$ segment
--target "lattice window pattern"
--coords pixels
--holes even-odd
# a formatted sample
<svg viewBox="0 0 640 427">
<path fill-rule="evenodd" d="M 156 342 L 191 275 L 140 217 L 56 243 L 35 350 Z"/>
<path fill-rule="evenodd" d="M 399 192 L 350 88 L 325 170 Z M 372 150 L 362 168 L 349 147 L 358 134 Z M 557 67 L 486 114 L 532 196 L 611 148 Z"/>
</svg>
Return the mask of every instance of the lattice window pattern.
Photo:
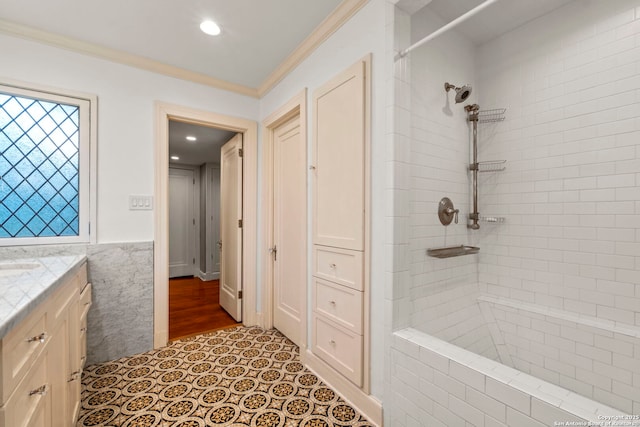
<svg viewBox="0 0 640 427">
<path fill-rule="evenodd" d="M 79 236 L 79 107 L 45 100 L 0 93 L 0 238 L 13 237 L 36 237 Z"/>
</svg>

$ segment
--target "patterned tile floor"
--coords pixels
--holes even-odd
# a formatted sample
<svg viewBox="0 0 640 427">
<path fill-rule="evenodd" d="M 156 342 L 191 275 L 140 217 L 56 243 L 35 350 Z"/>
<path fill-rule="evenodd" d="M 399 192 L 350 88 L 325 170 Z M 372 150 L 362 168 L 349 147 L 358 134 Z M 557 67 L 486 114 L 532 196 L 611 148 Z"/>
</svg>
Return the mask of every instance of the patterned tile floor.
<svg viewBox="0 0 640 427">
<path fill-rule="evenodd" d="M 169 427 L 234 426 L 273 427 L 374 426 L 300 363 L 298 347 L 277 331 L 257 328 L 236 327 L 177 341 L 164 348 L 110 362 L 87 367 L 82 377 L 82 405 L 77 426 Z"/>
</svg>

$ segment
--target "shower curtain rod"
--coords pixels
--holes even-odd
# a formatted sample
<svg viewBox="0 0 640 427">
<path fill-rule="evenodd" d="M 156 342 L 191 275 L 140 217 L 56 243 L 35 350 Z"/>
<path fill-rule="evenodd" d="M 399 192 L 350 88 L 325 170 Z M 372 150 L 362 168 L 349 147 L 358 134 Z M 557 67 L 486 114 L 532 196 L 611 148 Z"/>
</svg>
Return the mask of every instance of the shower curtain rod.
<svg viewBox="0 0 640 427">
<path fill-rule="evenodd" d="M 405 49 L 399 52 L 397 59 L 399 59 L 405 56 L 413 50 L 433 39 L 464 21 L 475 15 L 482 10 L 499 0 L 486 0 L 486 1 L 465 13 L 442 27 Z"/>
</svg>

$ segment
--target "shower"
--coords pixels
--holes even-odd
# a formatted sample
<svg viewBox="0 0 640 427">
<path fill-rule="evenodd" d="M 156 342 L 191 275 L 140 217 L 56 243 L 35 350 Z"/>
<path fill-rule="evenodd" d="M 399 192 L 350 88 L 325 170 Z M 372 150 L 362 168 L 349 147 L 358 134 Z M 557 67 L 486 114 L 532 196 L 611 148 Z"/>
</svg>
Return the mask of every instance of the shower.
<svg viewBox="0 0 640 427">
<path fill-rule="evenodd" d="M 472 91 L 472 87 L 469 85 L 465 85 L 461 87 L 457 87 L 454 85 L 447 82 L 444 85 L 445 90 L 448 92 L 452 89 L 456 90 L 455 102 L 458 103 L 464 102 L 470 95 Z"/>
</svg>

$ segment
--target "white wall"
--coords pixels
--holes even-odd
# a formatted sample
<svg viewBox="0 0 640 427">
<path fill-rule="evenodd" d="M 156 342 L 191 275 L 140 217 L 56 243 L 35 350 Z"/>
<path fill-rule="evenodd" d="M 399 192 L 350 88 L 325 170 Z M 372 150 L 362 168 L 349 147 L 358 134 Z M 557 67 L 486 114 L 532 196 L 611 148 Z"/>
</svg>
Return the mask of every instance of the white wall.
<svg viewBox="0 0 640 427">
<path fill-rule="evenodd" d="M 70 90 L 90 93 L 98 95 L 98 162 L 97 233 L 98 243 L 146 241 L 153 241 L 153 211 L 128 211 L 128 195 L 133 194 L 154 194 L 154 101 L 161 101 L 253 120 L 258 118 L 259 100 L 215 89 L 49 46 L 0 34 L 0 50 L 2 54 L 2 67 L 0 71 L 0 81 L 5 78 Z"/>
<path fill-rule="evenodd" d="M 371 302 L 371 393 L 378 397 L 382 397 L 383 343 L 384 339 L 383 324 L 384 263 L 383 254 L 383 223 L 384 141 L 385 57 L 385 0 L 371 0 L 356 15 L 327 40 L 311 55 L 260 101 L 260 116 L 262 120 L 297 94 L 304 88 L 308 88 L 308 113 L 312 113 L 311 102 L 313 91 L 331 78 L 369 53 L 373 53 L 372 68 L 372 133 L 371 144 L 372 166 L 372 199 Z M 310 121 L 308 127 L 308 156 L 311 152 L 312 129 Z M 309 198 L 308 212 L 310 225 L 311 204 Z M 308 185 L 308 196 L 312 188 Z M 312 241 L 310 233 L 307 241 Z"/>
</svg>

